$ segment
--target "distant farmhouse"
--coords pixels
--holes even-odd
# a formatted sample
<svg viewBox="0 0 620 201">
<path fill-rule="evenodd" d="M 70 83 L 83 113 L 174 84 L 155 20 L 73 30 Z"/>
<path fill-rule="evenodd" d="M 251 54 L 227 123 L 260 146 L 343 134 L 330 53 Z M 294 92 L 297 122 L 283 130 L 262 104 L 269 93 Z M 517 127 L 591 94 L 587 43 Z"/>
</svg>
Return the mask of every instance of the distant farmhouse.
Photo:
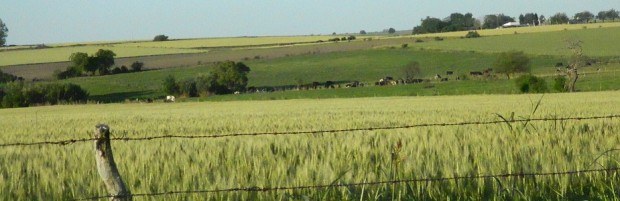
<svg viewBox="0 0 620 201">
<path fill-rule="evenodd" d="M 503 24 L 502 27 L 503 28 L 517 27 L 521 27 L 521 24 L 518 22 L 510 22 Z"/>
</svg>

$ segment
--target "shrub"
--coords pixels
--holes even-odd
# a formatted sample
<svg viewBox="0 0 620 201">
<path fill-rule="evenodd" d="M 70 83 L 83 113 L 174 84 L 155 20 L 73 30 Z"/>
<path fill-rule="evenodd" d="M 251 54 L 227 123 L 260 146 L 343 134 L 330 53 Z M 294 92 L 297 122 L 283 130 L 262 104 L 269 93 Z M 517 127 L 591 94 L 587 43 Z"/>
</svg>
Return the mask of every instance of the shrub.
<svg viewBox="0 0 620 201">
<path fill-rule="evenodd" d="M 465 38 L 476 38 L 480 37 L 480 34 L 476 31 L 470 31 L 466 34 Z"/>
<path fill-rule="evenodd" d="M 435 37 L 434 40 L 437 41 L 442 41 L 445 40 L 441 37 Z"/>
<path fill-rule="evenodd" d="M 548 91 L 547 85 L 544 79 L 536 77 L 536 76 L 527 74 L 529 75 L 523 75 L 519 77 L 515 80 L 515 82 L 519 90 L 523 93 L 543 93 Z"/>
<path fill-rule="evenodd" d="M 137 72 L 141 71 L 144 65 L 144 63 L 142 62 L 136 61 L 131 64 L 131 69 L 133 72 Z"/>
<path fill-rule="evenodd" d="M 177 85 L 176 80 L 172 75 L 168 75 L 164 80 L 162 87 L 163 92 L 167 94 L 177 95 L 181 93 L 180 92 L 178 84 Z"/>
<path fill-rule="evenodd" d="M 118 74 L 122 73 L 121 68 L 120 69 L 117 65 L 117 67 L 113 68 L 111 72 L 113 74 Z"/>
<path fill-rule="evenodd" d="M 198 95 L 198 93 L 196 83 L 194 79 L 190 78 L 185 80 L 184 80 L 178 84 L 180 91 L 180 92 L 183 96 L 190 97 L 197 97 Z"/>
<path fill-rule="evenodd" d="M 129 72 L 128 68 L 124 65 L 122 67 L 121 65 L 120 71 L 121 69 L 121 73 L 128 73 Z"/>
<path fill-rule="evenodd" d="M 22 82 L 11 82 L 3 89 L 4 93 L 1 98 L 1 106 L 6 108 L 17 107 L 24 107 L 45 104 L 57 104 L 61 102 L 69 102 L 78 103 L 85 102 L 88 98 L 89 94 L 79 86 L 74 84 L 45 84 L 27 85 Z"/>
<path fill-rule="evenodd" d="M 408 46 L 408 44 L 406 43 L 404 44 L 403 45 L 402 43 L 401 48 L 407 48 Z"/>
<path fill-rule="evenodd" d="M 558 76 L 554 78 L 554 82 L 553 89 L 559 92 L 565 92 L 566 90 L 566 86 L 567 78 L 564 76 Z"/>
<path fill-rule="evenodd" d="M 81 76 L 82 73 L 81 72 L 78 68 L 74 66 L 70 66 L 64 71 L 62 71 L 58 70 L 54 71 L 53 75 L 56 79 L 63 80 L 61 79 L 66 79 L 74 77 L 78 77 Z"/>
<path fill-rule="evenodd" d="M 153 41 L 166 41 L 168 40 L 168 36 L 161 34 L 163 35 L 158 35 L 154 37 Z"/>
</svg>

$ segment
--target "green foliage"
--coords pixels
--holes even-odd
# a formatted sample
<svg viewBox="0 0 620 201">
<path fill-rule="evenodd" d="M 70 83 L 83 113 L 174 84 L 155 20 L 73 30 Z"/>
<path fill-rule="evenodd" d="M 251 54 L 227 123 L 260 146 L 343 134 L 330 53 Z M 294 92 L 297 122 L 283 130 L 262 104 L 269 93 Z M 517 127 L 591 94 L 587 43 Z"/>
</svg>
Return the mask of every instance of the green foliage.
<svg viewBox="0 0 620 201">
<path fill-rule="evenodd" d="M 244 91 L 247 85 L 248 81 L 247 75 L 250 71 L 250 68 L 243 63 L 239 62 L 228 61 L 226 62 L 220 62 L 215 65 L 210 72 L 209 77 L 213 80 L 211 88 L 213 93 L 218 94 L 226 94 L 231 93 L 235 91 Z"/>
<path fill-rule="evenodd" d="M 501 26 L 506 23 L 516 21 L 512 17 L 501 14 L 497 15 L 491 14 L 493 15 L 487 15 L 484 17 L 484 21 L 482 27 L 484 29 L 494 29 Z"/>
<path fill-rule="evenodd" d="M 163 35 L 158 35 L 154 37 L 153 41 L 167 41 L 169 37 L 165 35 L 161 34 Z"/>
<path fill-rule="evenodd" d="M 0 83 L 5 83 L 14 81 L 20 79 L 16 76 L 8 73 L 5 73 L 0 70 Z"/>
<path fill-rule="evenodd" d="M 460 13 L 453 13 L 444 20 L 442 20 L 435 18 L 428 17 L 423 20 L 420 26 L 416 26 L 413 30 L 413 34 L 436 33 L 442 32 L 459 31 L 469 30 L 475 28 L 476 20 L 471 13 L 462 14 Z"/>
<path fill-rule="evenodd" d="M 12 82 L 3 87 L 2 91 L 4 93 L 0 100 L 0 107 L 6 108 L 19 107 L 23 107 L 46 104 L 50 104 L 52 105 L 60 103 L 84 103 L 88 98 L 89 94 L 79 86 L 71 83 L 65 84 L 56 83 L 50 84 L 26 84 L 20 81 Z"/>
<path fill-rule="evenodd" d="M 0 19 L 0 47 L 6 45 L 6 40 L 8 29 L 5 23 Z"/>
<path fill-rule="evenodd" d="M 554 78 L 554 82 L 553 89 L 559 92 L 565 92 L 567 88 L 566 89 L 567 78 L 564 76 L 557 76 Z"/>
<path fill-rule="evenodd" d="M 515 82 L 519 90 L 523 93 L 543 93 L 548 91 L 548 88 L 545 80 L 541 78 L 539 78 L 533 75 L 527 74 L 528 75 L 523 75 L 519 77 L 515 80 Z"/>
<path fill-rule="evenodd" d="M 144 65 L 144 63 L 139 61 L 136 61 L 131 64 L 131 69 L 133 72 L 137 72 L 141 71 Z"/>
<path fill-rule="evenodd" d="M 83 72 L 90 72 L 93 76 L 97 71 L 101 75 L 121 73 L 122 71 L 119 69 L 110 69 L 110 67 L 114 65 L 114 56 L 117 56 L 113 51 L 109 50 L 99 49 L 94 55 L 90 56 L 86 53 L 82 52 L 78 52 L 72 53 L 69 58 L 72 63 L 65 71 L 54 71 L 54 77 L 58 79 L 64 79 L 81 76 Z"/>
<path fill-rule="evenodd" d="M 397 31 L 393 28 L 389 28 L 388 31 L 389 34 L 393 34 Z"/>
<path fill-rule="evenodd" d="M 550 17 L 549 20 L 551 24 L 565 24 L 569 22 L 569 19 L 566 13 L 556 13 L 556 14 Z"/>
<path fill-rule="evenodd" d="M 197 97 L 198 95 L 197 84 L 194 78 L 188 78 L 178 83 L 180 94 L 186 97 Z"/>
<path fill-rule="evenodd" d="M 100 49 L 95 53 L 94 57 L 90 57 L 94 60 L 94 63 L 97 67 L 97 71 L 98 71 L 100 75 L 104 75 L 109 74 L 110 68 L 112 66 L 115 64 L 114 58 L 116 55 L 113 51 L 109 50 Z"/>
<path fill-rule="evenodd" d="M 177 83 L 175 77 L 171 75 L 169 75 L 164 79 L 162 87 L 163 92 L 167 94 L 178 95 L 180 94 L 180 88 Z"/>
<path fill-rule="evenodd" d="M 531 70 L 531 66 L 529 57 L 520 51 L 511 51 L 509 52 L 505 52 L 500 54 L 497 59 L 494 63 L 493 66 L 496 73 L 501 73 L 506 75 L 510 80 L 510 75 L 516 73 L 529 73 Z"/>
<path fill-rule="evenodd" d="M 480 34 L 476 31 L 470 31 L 466 34 L 465 38 L 476 38 L 480 37 Z"/>
</svg>

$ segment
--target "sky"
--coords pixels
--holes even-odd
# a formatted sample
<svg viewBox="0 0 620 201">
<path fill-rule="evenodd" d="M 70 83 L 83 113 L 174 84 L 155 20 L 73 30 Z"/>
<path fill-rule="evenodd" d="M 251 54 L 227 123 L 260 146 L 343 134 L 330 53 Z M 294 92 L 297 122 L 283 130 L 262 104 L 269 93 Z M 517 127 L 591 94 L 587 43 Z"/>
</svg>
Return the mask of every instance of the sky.
<svg viewBox="0 0 620 201">
<path fill-rule="evenodd" d="M 517 1 L 495 0 L 346 0 L 185 0 L 0 0 L 0 18 L 9 28 L 7 45 L 45 44 L 79 42 L 136 40 L 151 40 L 155 35 L 164 34 L 172 39 L 241 36 L 301 35 L 341 33 L 358 33 L 361 29 L 368 32 L 379 31 L 392 27 L 398 30 L 409 30 L 420 24 L 421 19 L 428 16 L 442 19 L 455 12 L 465 13 L 469 12 L 481 19 L 484 15 L 502 13 L 512 17 L 531 12 L 549 16 L 559 12 L 564 12 L 570 17 L 575 13 L 587 10 L 595 14 L 603 10 L 620 9 L 620 0 L 525 0 Z"/>
</svg>

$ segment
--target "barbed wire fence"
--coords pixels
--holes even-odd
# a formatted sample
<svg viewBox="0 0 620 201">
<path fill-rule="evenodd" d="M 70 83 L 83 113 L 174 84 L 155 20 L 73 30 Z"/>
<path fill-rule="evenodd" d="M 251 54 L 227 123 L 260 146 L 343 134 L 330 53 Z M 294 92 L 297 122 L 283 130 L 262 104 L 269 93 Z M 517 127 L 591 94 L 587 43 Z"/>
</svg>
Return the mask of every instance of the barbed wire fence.
<svg viewBox="0 0 620 201">
<path fill-rule="evenodd" d="M 316 185 L 283 187 L 268 187 L 262 188 L 258 187 L 242 188 L 236 188 L 212 190 L 201 190 L 179 191 L 132 194 L 131 197 L 144 197 L 165 196 L 183 194 L 221 193 L 236 192 L 263 192 L 278 191 L 293 190 L 316 189 L 363 186 L 369 186 L 391 184 L 413 183 L 424 182 L 435 182 L 455 180 L 468 180 L 483 179 L 504 178 L 517 177 L 521 178 L 528 177 L 555 176 L 573 175 L 595 173 L 606 173 L 610 174 L 619 170 L 620 168 L 609 168 L 605 169 L 599 169 L 583 170 L 559 172 L 535 173 L 525 173 L 523 172 L 487 175 L 465 176 L 446 177 L 434 178 L 407 179 L 405 180 L 392 180 L 372 182 L 349 183 L 339 184 Z M 95 200 L 107 198 L 114 198 L 125 197 L 123 196 L 117 196 L 108 195 L 104 196 L 101 196 L 75 199 L 78 200 Z"/>
<path fill-rule="evenodd" d="M 469 121 L 459 122 L 429 123 L 394 126 L 339 129 L 300 131 L 268 132 L 246 133 L 216 134 L 196 135 L 168 135 L 139 137 L 116 137 L 110 138 L 110 140 L 117 141 L 138 141 L 162 139 L 171 139 L 175 138 L 180 139 L 220 138 L 249 136 L 278 135 L 300 135 L 307 134 L 330 133 L 340 133 L 360 131 L 390 130 L 426 127 L 444 127 L 455 126 L 478 125 L 504 124 L 509 123 L 532 122 L 557 121 L 585 120 L 608 119 L 620 118 L 620 115 L 608 115 L 604 116 L 576 117 L 543 118 L 512 119 L 489 121 Z M 71 144 L 89 142 L 97 139 L 94 138 L 81 138 L 79 139 L 72 139 L 53 141 L 25 142 L 19 142 L 0 144 L 0 147 L 31 146 L 44 145 L 58 145 L 62 146 Z"/>
<path fill-rule="evenodd" d="M 300 186 L 278 187 L 259 187 L 200 190 L 176 191 L 132 194 L 124 197 L 144 197 L 163 196 L 183 194 L 217 193 L 236 192 L 263 192 L 293 190 L 314 189 L 335 188 L 342 187 L 393 184 L 424 182 L 434 182 L 456 180 L 469 180 L 495 178 L 526 177 L 558 176 L 600 173 L 615 174 L 620 168 L 604 168 L 602 169 L 592 169 L 557 172 L 549 172 L 539 173 L 533 172 L 527 173 L 523 172 L 498 174 L 467 176 L 442 177 L 438 178 L 424 178 L 353 183 L 312 185 Z M 219 134 L 193 135 L 170 135 L 139 137 L 121 137 L 109 138 L 109 140 L 120 141 L 140 141 L 162 139 L 186 139 L 219 138 L 248 136 L 281 135 L 299 135 L 308 134 L 329 133 L 333 134 L 360 131 L 390 130 L 426 127 L 439 127 L 456 126 L 481 125 L 523 123 L 528 122 L 563 121 L 573 121 L 620 118 L 620 115 L 607 115 L 605 116 L 575 117 L 541 118 L 515 119 L 505 119 L 493 121 L 470 121 L 438 123 L 429 123 L 394 126 L 341 129 L 315 130 L 307 131 L 269 132 L 245 133 Z M 19 142 L 0 144 L 0 148 L 12 147 L 29 146 L 57 145 L 62 146 L 93 141 L 99 138 L 81 138 L 79 139 L 73 139 L 53 141 L 25 142 Z M 115 195 L 106 195 L 75 199 L 78 200 L 95 200 L 107 198 L 123 198 Z"/>
</svg>

